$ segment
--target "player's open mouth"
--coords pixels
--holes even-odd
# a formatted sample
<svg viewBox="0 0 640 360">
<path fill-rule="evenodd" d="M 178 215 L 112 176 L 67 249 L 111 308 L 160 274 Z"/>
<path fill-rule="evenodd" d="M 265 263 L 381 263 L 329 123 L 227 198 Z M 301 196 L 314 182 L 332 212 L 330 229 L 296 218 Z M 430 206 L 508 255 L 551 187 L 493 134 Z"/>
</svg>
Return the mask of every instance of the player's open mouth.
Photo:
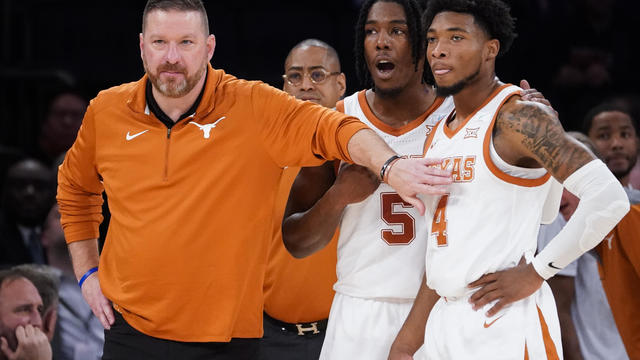
<svg viewBox="0 0 640 360">
<path fill-rule="evenodd" d="M 395 65 L 391 62 L 386 60 L 382 60 L 378 62 L 377 61 L 376 67 L 380 72 L 384 73 L 388 73 L 392 71 L 395 67 Z"/>
</svg>

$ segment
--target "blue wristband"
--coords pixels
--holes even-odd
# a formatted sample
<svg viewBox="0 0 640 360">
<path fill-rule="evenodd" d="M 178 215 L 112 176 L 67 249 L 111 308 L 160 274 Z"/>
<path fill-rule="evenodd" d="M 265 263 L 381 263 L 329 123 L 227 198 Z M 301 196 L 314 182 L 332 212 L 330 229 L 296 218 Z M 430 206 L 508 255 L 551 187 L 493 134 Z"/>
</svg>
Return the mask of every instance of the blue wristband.
<svg viewBox="0 0 640 360">
<path fill-rule="evenodd" d="M 81 278 L 78 283 L 79 287 L 81 288 L 85 280 L 92 274 L 98 271 L 98 267 L 94 267 L 94 268 L 89 269 Z"/>
</svg>

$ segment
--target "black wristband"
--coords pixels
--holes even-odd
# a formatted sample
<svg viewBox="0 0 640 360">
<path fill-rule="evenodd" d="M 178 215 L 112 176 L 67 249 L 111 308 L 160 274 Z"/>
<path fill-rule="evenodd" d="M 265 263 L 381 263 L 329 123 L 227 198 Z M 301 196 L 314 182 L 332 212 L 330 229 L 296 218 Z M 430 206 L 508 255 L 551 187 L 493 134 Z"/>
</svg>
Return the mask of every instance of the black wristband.
<svg viewBox="0 0 640 360">
<path fill-rule="evenodd" d="M 382 166 L 380 172 L 380 178 L 384 183 L 384 179 L 386 172 L 389 168 L 392 163 L 396 160 L 401 158 L 403 157 L 398 155 L 394 155 L 388 159 Z"/>
</svg>

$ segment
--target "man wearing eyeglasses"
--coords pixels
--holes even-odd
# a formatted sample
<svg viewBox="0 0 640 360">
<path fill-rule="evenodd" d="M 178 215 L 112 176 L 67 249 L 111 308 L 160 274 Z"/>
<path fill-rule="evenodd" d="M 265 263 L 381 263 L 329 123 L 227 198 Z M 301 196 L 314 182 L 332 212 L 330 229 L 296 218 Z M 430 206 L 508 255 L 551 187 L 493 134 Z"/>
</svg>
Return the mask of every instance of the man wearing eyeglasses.
<svg viewBox="0 0 640 360">
<path fill-rule="evenodd" d="M 345 75 L 340 70 L 340 63 L 338 55 L 334 48 L 323 42 L 315 39 L 307 39 L 294 46 L 285 60 L 285 69 L 283 90 L 301 100 L 310 101 L 329 108 L 334 108 L 338 100 L 344 95 L 346 87 Z"/>
<path fill-rule="evenodd" d="M 293 185 L 282 228 L 284 243 L 294 256 L 303 257 L 322 249 L 338 226 L 340 232 L 337 247 L 337 281 L 326 334 L 320 359 L 355 359 L 386 360 L 392 342 L 408 313 L 424 272 L 425 225 L 417 209 L 403 202 L 387 184 L 381 184 L 375 176 L 365 168 L 344 165 L 336 178 L 328 171 L 323 174 L 311 168 L 303 168 Z M 420 155 L 429 128 L 438 116 L 448 113 L 450 103 L 436 98 L 433 89 L 423 81 L 424 67 L 423 40 L 420 36 L 421 10 L 415 1 L 388 1 L 373 0 L 364 3 L 357 23 L 355 51 L 358 74 L 367 90 L 359 91 L 338 103 L 337 110 L 356 116 L 376 132 L 401 155 Z"/>
<path fill-rule="evenodd" d="M 331 171 L 317 168 L 303 168 L 293 184 L 283 223 L 283 241 L 294 256 L 305 257 L 332 243 L 331 239 L 336 228 L 340 231 L 337 247 L 337 281 L 333 288 L 336 292 L 332 305 L 320 359 L 355 359 L 386 360 L 393 341 L 409 312 L 424 275 L 427 225 L 418 209 L 403 201 L 394 190 L 363 167 L 344 165 L 336 177 Z M 426 137 L 435 123 L 449 114 L 453 107 L 451 98 L 437 97 L 426 76 L 430 71 L 425 64 L 424 38 L 421 31 L 421 9 L 417 2 L 396 0 L 368 0 L 362 6 L 356 27 L 355 45 L 356 69 L 366 89 L 347 97 L 336 105 L 338 110 L 357 117 L 375 131 L 399 154 L 421 157 Z M 541 102 L 547 101 L 533 89 L 528 95 Z"/>
<path fill-rule="evenodd" d="M 281 235 L 281 220 L 291 186 L 300 169 L 291 167 L 284 170 L 276 198 L 275 218 L 264 287 L 264 333 L 260 353 L 260 360 L 281 360 L 318 359 L 324 338 L 330 308 L 334 293 L 332 287 L 336 280 L 336 251 L 337 239 L 336 235 L 327 247 L 305 259 L 295 259 L 285 249 Z M 340 63 L 338 55 L 334 48 L 324 42 L 314 39 L 307 39 L 294 46 L 286 57 L 283 90 L 301 100 L 309 101 L 332 109 L 345 92 L 345 76 L 340 70 Z M 334 162 L 327 162 L 322 167 L 308 169 L 323 174 L 335 174 Z"/>
</svg>

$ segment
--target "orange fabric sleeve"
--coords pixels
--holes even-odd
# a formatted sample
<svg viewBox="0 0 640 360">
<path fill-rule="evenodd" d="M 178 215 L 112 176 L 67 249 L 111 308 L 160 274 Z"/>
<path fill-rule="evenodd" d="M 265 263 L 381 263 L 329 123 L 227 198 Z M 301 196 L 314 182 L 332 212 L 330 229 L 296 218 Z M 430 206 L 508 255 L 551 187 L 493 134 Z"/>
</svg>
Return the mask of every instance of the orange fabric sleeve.
<svg viewBox="0 0 640 360">
<path fill-rule="evenodd" d="M 265 149 L 279 166 L 319 166 L 326 160 L 340 159 L 345 161 L 352 162 L 348 152 L 347 145 L 352 136 L 357 132 L 368 127 L 354 117 L 345 115 L 319 105 L 298 100 L 292 101 L 293 97 L 286 93 L 262 83 L 257 83 L 253 86 L 251 95 L 254 100 L 253 114 L 255 119 L 262 119 L 257 125 L 265 145 Z M 315 158 L 308 157 L 309 153 L 315 154 Z"/>
<path fill-rule="evenodd" d="M 102 221 L 102 197 L 103 187 L 98 173 L 95 168 L 95 132 L 92 106 L 90 105 L 85 115 L 74 146 L 68 152 L 63 163 L 60 167 L 58 173 L 58 187 L 57 198 L 60 208 L 61 218 L 67 243 L 83 240 L 99 238 L 99 226 Z M 86 169 L 93 169 L 95 170 L 87 173 Z"/>
</svg>

